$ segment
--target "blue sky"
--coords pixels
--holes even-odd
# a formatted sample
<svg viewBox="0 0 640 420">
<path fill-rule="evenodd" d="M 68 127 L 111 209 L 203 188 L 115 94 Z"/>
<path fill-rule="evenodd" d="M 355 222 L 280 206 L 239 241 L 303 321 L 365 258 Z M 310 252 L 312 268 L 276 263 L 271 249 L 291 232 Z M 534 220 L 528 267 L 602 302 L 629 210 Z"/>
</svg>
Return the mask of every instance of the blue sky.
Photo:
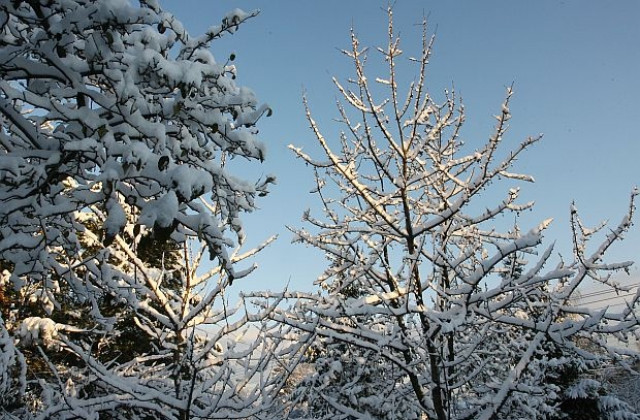
<svg viewBox="0 0 640 420">
<path fill-rule="evenodd" d="M 552 216 L 555 220 L 546 238 L 556 241 L 556 250 L 566 255 L 570 252 L 569 205 L 574 199 L 586 223 L 594 225 L 605 218 L 616 224 L 626 209 L 629 193 L 640 181 L 640 107 L 637 102 L 640 97 L 640 2 L 635 0 L 599 1 L 592 0 L 540 1 L 485 0 L 481 1 L 435 1 L 397 0 L 394 10 L 395 26 L 407 54 L 419 53 L 421 16 L 428 16 L 430 31 L 437 35 L 429 73 L 428 88 L 436 97 L 453 86 L 463 96 L 468 120 L 462 136 L 470 141 L 482 141 L 490 135 L 506 87 L 514 83 L 515 95 L 511 104 L 511 133 L 507 141 L 515 145 L 527 136 L 544 133 L 544 139 L 519 161 L 517 169 L 535 176 L 536 184 L 523 185 L 521 198 L 537 201 L 533 212 L 522 219 L 522 228 L 530 228 L 538 221 Z M 258 242 L 274 233 L 281 237 L 256 260 L 261 266 L 240 288 L 281 290 L 288 282 L 293 289 L 309 289 L 325 265 L 321 253 L 290 242 L 291 236 L 284 225 L 301 226 L 302 211 L 318 204 L 309 191 L 312 187 L 312 173 L 286 149 L 289 143 L 314 151 L 314 138 L 307 125 L 300 98 L 306 92 L 315 117 L 328 136 L 337 133 L 335 101 L 337 94 L 330 80 L 334 75 L 343 80 L 353 74 L 349 62 L 338 50 L 349 46 L 349 29 L 353 26 L 363 45 L 374 47 L 386 42 L 386 0 L 301 1 L 159 0 L 165 9 L 174 13 L 195 36 L 219 21 L 226 12 L 236 7 L 246 10 L 261 9 L 261 13 L 236 33 L 212 44 L 213 52 L 220 62 L 234 51 L 239 73 L 237 82 L 253 89 L 261 100 L 270 104 L 275 114 L 259 124 L 262 140 L 268 144 L 267 162 L 255 173 L 274 173 L 279 180 L 272 193 L 260 202 L 261 210 L 245 219 L 249 241 Z M 611 255 L 615 259 L 639 259 L 640 235 L 637 227 Z M 640 277 L 637 267 L 633 277 Z M 378 59 L 372 51 L 371 61 Z"/>
</svg>

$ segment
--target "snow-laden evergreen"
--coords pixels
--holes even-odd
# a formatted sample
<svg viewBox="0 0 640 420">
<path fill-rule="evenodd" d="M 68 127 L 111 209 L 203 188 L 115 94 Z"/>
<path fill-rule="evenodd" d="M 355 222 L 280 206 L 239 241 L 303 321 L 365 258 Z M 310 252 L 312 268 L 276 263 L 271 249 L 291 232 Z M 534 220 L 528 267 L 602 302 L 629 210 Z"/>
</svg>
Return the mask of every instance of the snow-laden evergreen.
<svg viewBox="0 0 640 420">
<path fill-rule="evenodd" d="M 213 58 L 211 42 L 234 31 L 257 12 L 231 11 L 199 38 L 190 36 L 177 19 L 162 10 L 155 0 L 141 1 L 137 6 L 125 0 L 4 1 L 0 2 L 0 271 L 0 377 L 1 417 L 47 419 L 86 418 L 169 419 L 246 417 L 263 411 L 280 387 L 264 368 L 274 353 L 272 344 L 248 325 L 260 317 L 223 305 L 225 287 L 250 273 L 254 266 L 235 264 L 259 251 L 239 252 L 244 237 L 241 214 L 255 210 L 255 197 L 266 194 L 273 177 L 253 181 L 235 177 L 228 171 L 228 158 L 263 161 L 266 148 L 256 137 L 255 123 L 271 110 L 258 102 L 252 91 L 235 83 L 234 57 Z"/>
<path fill-rule="evenodd" d="M 551 220 L 544 221 L 526 231 L 503 225 L 534 204 L 520 201 L 518 183 L 533 182 L 532 176 L 515 172 L 514 164 L 541 137 L 530 137 L 516 145 L 508 141 L 512 88 L 497 113 L 495 130 L 488 140 L 462 142 L 465 111 L 454 91 L 447 92 L 441 104 L 426 89 L 426 71 L 433 39 L 423 32 L 422 51 L 405 62 L 389 9 L 388 43 L 381 49 L 365 49 L 352 32 L 351 48 L 342 52 L 353 64 L 354 74 L 344 82 L 334 79 L 342 101 L 338 103 L 339 121 L 344 129 L 337 139 L 326 138 L 305 101 L 307 116 L 321 154 L 317 158 L 303 148 L 291 146 L 296 155 L 315 171 L 315 191 L 324 210 L 321 215 L 306 211 L 304 228 L 292 228 L 295 240 L 319 249 L 330 261 L 319 281 L 324 293 L 292 295 L 295 306 L 272 313 L 272 319 L 299 329 L 299 341 L 312 343 L 305 361 L 315 367 L 315 374 L 300 382 L 290 401 L 298 416 L 329 419 L 377 418 L 464 419 L 513 419 L 558 418 L 571 413 L 571 405 L 591 405 L 602 418 L 638 418 L 627 405 L 608 392 L 606 384 L 593 373 L 617 364 L 632 374 L 639 354 L 623 344 L 637 329 L 637 295 L 621 310 L 585 308 L 575 304 L 581 285 L 593 280 L 610 289 L 619 290 L 610 274 L 630 267 L 630 262 L 608 264 L 602 260 L 612 244 L 621 240 L 631 224 L 637 192 L 633 192 L 625 217 L 616 225 L 589 230 L 582 225 L 576 209 L 572 207 L 573 258 L 553 264 L 553 246 L 541 249 L 542 237 Z M 384 76 L 366 73 L 365 64 L 379 55 L 389 70 Z M 417 68 L 417 76 L 404 92 L 399 67 L 405 65 Z M 494 190 L 504 184 L 503 199 L 489 203 L 487 189 Z"/>
</svg>

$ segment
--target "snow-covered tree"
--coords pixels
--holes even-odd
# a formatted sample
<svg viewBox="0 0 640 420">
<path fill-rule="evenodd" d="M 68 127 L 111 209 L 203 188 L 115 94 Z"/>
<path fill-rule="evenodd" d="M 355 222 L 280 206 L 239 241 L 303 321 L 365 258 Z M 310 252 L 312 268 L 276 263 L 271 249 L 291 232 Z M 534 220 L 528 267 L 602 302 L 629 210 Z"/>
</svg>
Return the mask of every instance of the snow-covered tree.
<svg viewBox="0 0 640 420">
<path fill-rule="evenodd" d="M 234 31 L 254 14 L 235 9 L 200 37 L 193 37 L 153 0 L 142 1 L 136 6 L 125 0 L 0 1 L 0 302 L 0 416 L 22 418 L 228 418 L 252 416 L 270 403 L 270 396 L 280 385 L 263 370 L 275 352 L 271 343 L 249 325 L 260 316 L 244 314 L 224 303 L 224 288 L 253 271 L 253 265 L 238 269 L 237 264 L 262 248 L 239 253 L 244 239 L 241 215 L 254 210 L 256 197 L 266 194 L 273 177 L 252 181 L 233 177 L 230 157 L 262 162 L 265 152 L 254 124 L 271 109 L 259 103 L 251 90 L 235 85 L 234 55 L 217 62 L 210 51 L 211 42 Z M 242 340 L 249 333 L 259 338 Z"/>
<path fill-rule="evenodd" d="M 501 215 L 518 213 L 531 208 L 533 203 L 520 203 L 518 184 L 533 181 L 532 177 L 514 172 L 514 163 L 541 137 L 531 137 L 516 145 L 507 143 L 512 88 L 508 88 L 493 134 L 485 141 L 463 141 L 464 109 L 453 91 L 446 92 L 441 103 L 426 88 L 426 70 L 433 40 L 423 24 L 422 51 L 407 62 L 418 70 L 415 80 L 402 92 L 403 78 L 398 69 L 404 54 L 394 30 L 390 8 L 387 45 L 377 50 L 389 70 L 382 77 L 365 72 L 369 52 L 352 32 L 351 48 L 342 52 L 353 62 L 355 74 L 345 82 L 333 79 L 342 100 L 337 107 L 343 130 L 334 142 L 322 133 L 305 99 L 306 114 L 322 157 L 315 157 L 301 148 L 292 146 L 294 153 L 315 171 L 315 190 L 324 209 L 321 216 L 306 211 L 307 229 L 292 228 L 296 240 L 321 250 L 330 261 L 319 281 L 325 293 L 297 295 L 294 309 L 274 311 L 271 318 L 299 329 L 300 337 L 326 344 L 327 351 L 339 341 L 346 350 L 332 360 L 317 358 L 315 379 L 301 383 L 299 393 L 315 394 L 299 406 L 314 418 L 379 418 L 370 406 L 385 407 L 386 416 L 438 419 L 546 418 L 558 414 L 561 398 L 591 397 L 601 385 L 596 379 L 575 375 L 576 382 L 564 385 L 549 379 L 571 365 L 580 372 L 616 363 L 630 370 L 638 354 L 607 339 L 624 340 L 637 329 L 637 295 L 619 312 L 575 306 L 574 298 L 582 285 L 594 280 L 609 288 L 618 288 L 610 273 L 630 267 L 630 262 L 608 264 L 602 261 L 606 251 L 630 229 L 636 191 L 632 195 L 627 213 L 619 224 L 606 230 L 585 228 L 573 206 L 571 212 L 574 250 L 572 259 L 559 261 L 551 270 L 553 246 L 541 250 L 542 235 L 551 221 L 546 220 L 525 233 L 503 225 Z M 615 397 L 596 395 L 600 413 L 615 412 L 616 418 L 637 418 Z M 503 184 L 503 199 L 487 202 Z M 366 395 L 366 403 L 357 402 L 363 388 L 374 392 Z M 378 372 L 369 378 L 365 374 L 368 368 Z M 355 295 L 341 292 L 347 289 L 360 291 Z"/>
<path fill-rule="evenodd" d="M 349 419 L 354 412 L 365 413 L 374 419 L 407 419 L 416 418 L 417 414 L 413 405 L 411 395 L 402 395 L 394 392 L 393 367 L 375 350 L 368 349 L 330 337 L 319 335 L 312 340 L 309 348 L 304 354 L 304 366 L 308 374 L 293 387 L 290 393 L 291 402 L 296 405 L 299 411 L 312 418 L 322 418 L 330 412 L 333 419 Z M 333 294 L 340 299 L 366 297 L 365 289 L 360 289 L 359 282 L 349 281 L 347 273 L 340 273 L 331 285 L 326 284 L 331 294 L 334 289 L 340 289 Z M 384 328 L 385 317 L 366 315 L 339 318 L 342 328 L 358 329 L 360 325 L 368 325 L 371 329 L 376 322 L 380 322 L 379 328 Z M 337 411 L 333 408 L 336 404 L 344 409 Z"/>
</svg>

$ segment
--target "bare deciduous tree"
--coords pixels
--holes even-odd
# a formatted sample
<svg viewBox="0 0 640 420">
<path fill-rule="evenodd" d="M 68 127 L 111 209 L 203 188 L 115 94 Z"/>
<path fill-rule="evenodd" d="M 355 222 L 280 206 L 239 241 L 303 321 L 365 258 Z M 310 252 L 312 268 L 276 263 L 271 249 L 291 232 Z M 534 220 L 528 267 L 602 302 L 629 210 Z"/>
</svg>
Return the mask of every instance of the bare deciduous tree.
<svg viewBox="0 0 640 420">
<path fill-rule="evenodd" d="M 390 8 L 387 46 L 377 49 L 389 70 L 384 77 L 372 77 L 364 70 L 369 54 L 352 31 L 351 48 L 342 53 L 352 61 L 355 74 L 345 83 L 333 79 L 342 99 L 337 105 L 343 130 L 336 142 L 325 137 L 305 100 L 308 120 L 323 157 L 317 159 L 298 147 L 291 148 L 315 172 L 316 192 L 324 209 L 321 217 L 307 211 L 304 216 L 308 229 L 292 229 L 296 240 L 321 250 L 331 263 L 319 280 L 326 292 L 299 296 L 293 309 L 273 312 L 273 319 L 296 328 L 309 340 L 318 340 L 331 354 L 331 346 L 349 346 L 350 362 L 337 358 L 334 364 L 322 357 L 315 379 L 301 383 L 319 393 L 300 407 L 319 418 L 363 418 L 373 414 L 365 409 L 371 405 L 386 406 L 384 418 L 482 419 L 505 418 L 541 418 L 558 414 L 559 402 L 568 395 L 586 396 L 597 384 L 579 379 L 564 385 L 551 379 L 568 367 L 583 371 L 616 362 L 630 368 L 637 352 L 612 345 L 608 338 L 626 339 L 639 326 L 635 315 L 637 296 L 620 312 L 579 307 L 572 302 L 581 285 L 592 279 L 611 289 L 618 287 L 609 274 L 629 267 L 631 263 L 608 264 L 603 261 L 606 251 L 630 229 L 636 191 L 622 222 L 609 230 L 584 228 L 574 207 L 571 213 L 574 249 L 573 261 L 561 261 L 549 271 L 553 246 L 540 250 L 543 232 L 551 221 L 547 219 L 527 232 L 503 226 L 499 217 L 532 208 L 532 203 L 520 203 L 517 183 L 534 181 L 530 176 L 513 171 L 517 159 L 541 137 L 531 137 L 511 147 L 506 139 L 511 113 L 509 107 L 513 91 L 510 87 L 496 119 L 495 131 L 486 142 L 462 142 L 465 113 L 454 91 L 446 92 L 441 104 L 427 91 L 426 73 L 433 42 L 423 22 L 422 51 L 408 62 L 417 68 L 417 76 L 403 94 L 398 68 L 404 55 L 394 31 Z M 374 380 L 368 382 L 357 366 L 385 360 Z M 487 188 L 506 185 L 503 199 L 487 203 Z M 625 411 L 625 404 L 609 397 L 609 410 Z M 515 270 L 504 269 L 506 263 L 531 261 Z M 592 248 L 598 232 L 604 237 Z M 357 400 L 366 394 L 366 404 Z M 375 95 L 386 88 L 383 98 Z"/>
</svg>

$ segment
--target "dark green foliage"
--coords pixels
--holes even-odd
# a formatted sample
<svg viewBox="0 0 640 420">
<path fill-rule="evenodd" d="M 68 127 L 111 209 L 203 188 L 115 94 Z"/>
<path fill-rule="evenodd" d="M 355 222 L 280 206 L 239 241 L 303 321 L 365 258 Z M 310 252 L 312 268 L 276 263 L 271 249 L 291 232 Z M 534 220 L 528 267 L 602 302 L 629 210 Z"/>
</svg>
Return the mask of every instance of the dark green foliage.
<svg viewBox="0 0 640 420">
<path fill-rule="evenodd" d="M 156 268 L 174 269 L 180 265 L 180 262 L 183 257 L 180 244 L 173 240 L 170 236 L 172 228 L 155 228 L 149 233 L 142 235 L 137 245 L 137 257 L 150 266 Z"/>
</svg>

